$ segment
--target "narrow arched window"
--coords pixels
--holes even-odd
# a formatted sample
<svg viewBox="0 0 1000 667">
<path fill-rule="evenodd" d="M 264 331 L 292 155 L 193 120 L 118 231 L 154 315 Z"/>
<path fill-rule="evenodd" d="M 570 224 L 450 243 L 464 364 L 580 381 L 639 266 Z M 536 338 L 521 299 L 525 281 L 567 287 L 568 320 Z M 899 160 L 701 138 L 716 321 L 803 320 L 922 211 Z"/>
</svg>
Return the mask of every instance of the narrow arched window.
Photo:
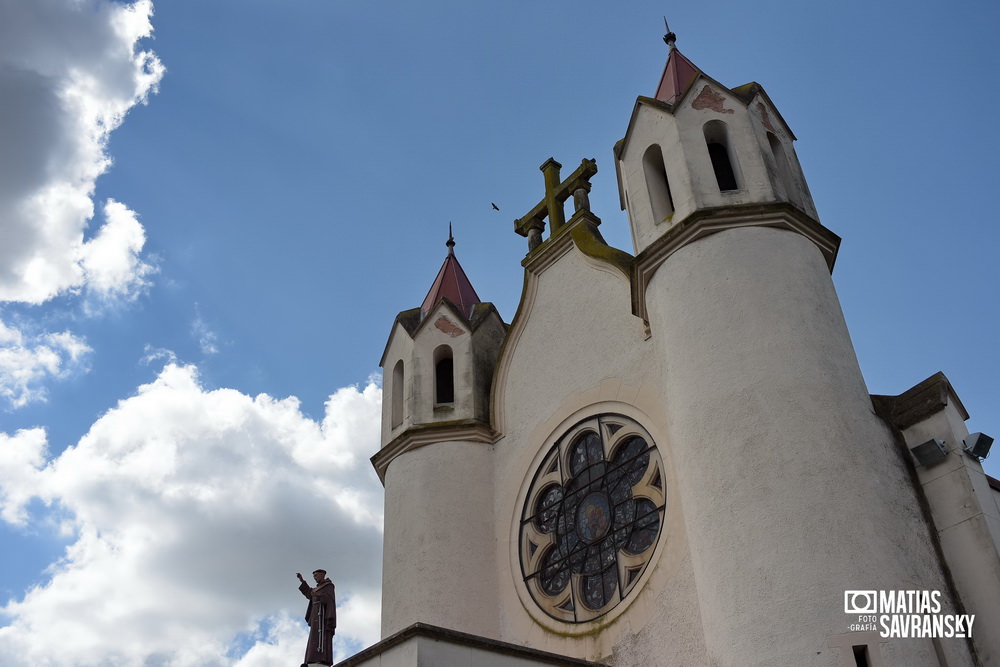
<svg viewBox="0 0 1000 667">
<path fill-rule="evenodd" d="M 791 199 L 793 193 L 791 171 L 787 157 L 783 145 L 776 135 L 771 132 L 767 132 L 767 137 L 777 168 L 777 177 L 779 182 L 784 190 L 787 199 Z"/>
<path fill-rule="evenodd" d="M 714 120 L 707 122 L 704 126 L 704 133 L 709 155 L 720 191 L 730 191 L 739 189 L 737 174 L 729 142 L 727 126 L 722 121 Z"/>
<path fill-rule="evenodd" d="M 437 347 L 434 353 L 435 375 L 435 404 L 454 403 L 454 367 L 451 347 L 444 345 Z"/>
<path fill-rule="evenodd" d="M 403 361 L 399 360 L 395 365 L 392 372 L 391 385 L 391 427 L 395 428 L 402 424 L 403 420 L 404 384 L 404 368 Z"/>
<path fill-rule="evenodd" d="M 674 211 L 672 198 L 661 149 L 659 145 L 653 144 L 647 148 L 643 156 L 643 169 L 652 211 L 655 222 L 659 223 L 670 217 Z"/>
</svg>

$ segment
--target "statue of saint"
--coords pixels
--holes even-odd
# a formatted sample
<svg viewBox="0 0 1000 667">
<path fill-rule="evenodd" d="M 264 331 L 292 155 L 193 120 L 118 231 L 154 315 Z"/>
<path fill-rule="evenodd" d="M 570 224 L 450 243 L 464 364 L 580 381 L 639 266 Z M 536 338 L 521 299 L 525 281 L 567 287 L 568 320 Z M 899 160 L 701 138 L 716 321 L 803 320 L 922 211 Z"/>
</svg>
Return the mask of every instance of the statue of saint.
<svg viewBox="0 0 1000 667">
<path fill-rule="evenodd" d="M 300 582 L 299 590 L 309 601 L 305 617 L 310 629 L 303 667 L 310 664 L 333 665 L 332 643 L 336 625 L 335 585 L 327 578 L 325 570 L 317 569 L 312 573 L 317 585 L 311 588 L 300 573 L 295 573 Z"/>
</svg>

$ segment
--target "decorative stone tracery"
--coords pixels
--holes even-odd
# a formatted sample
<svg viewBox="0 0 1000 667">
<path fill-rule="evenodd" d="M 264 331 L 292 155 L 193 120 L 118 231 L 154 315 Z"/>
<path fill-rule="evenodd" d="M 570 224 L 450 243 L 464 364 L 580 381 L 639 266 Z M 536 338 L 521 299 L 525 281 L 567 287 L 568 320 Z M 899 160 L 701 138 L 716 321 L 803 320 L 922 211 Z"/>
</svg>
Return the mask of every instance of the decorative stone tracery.
<svg viewBox="0 0 1000 667">
<path fill-rule="evenodd" d="M 528 493 L 522 513 L 520 532 L 520 555 L 522 575 L 532 598 L 547 615 L 573 624 L 590 621 L 607 613 L 629 595 L 652 557 L 663 523 L 665 496 L 662 460 L 648 432 L 632 419 L 619 414 L 606 413 L 583 420 L 559 438 L 541 462 Z"/>
</svg>

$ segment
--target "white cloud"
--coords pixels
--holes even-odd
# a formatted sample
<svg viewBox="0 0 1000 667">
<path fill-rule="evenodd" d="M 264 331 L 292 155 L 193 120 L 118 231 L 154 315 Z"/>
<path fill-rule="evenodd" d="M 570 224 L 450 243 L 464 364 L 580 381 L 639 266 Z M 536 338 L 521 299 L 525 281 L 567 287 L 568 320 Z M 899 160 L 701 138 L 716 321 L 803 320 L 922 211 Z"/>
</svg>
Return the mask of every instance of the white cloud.
<svg viewBox="0 0 1000 667">
<path fill-rule="evenodd" d="M 44 434 L 34 429 L 0 439 L 0 517 L 9 522 L 24 521 L 26 503 L 36 496 L 70 518 L 74 540 L 62 560 L 50 567 L 51 580 L 0 609 L 12 622 L 0 630 L 0 663 L 11 667 L 162 664 L 176 666 L 298 664 L 302 649 L 304 600 L 297 591 L 295 572 L 324 567 L 336 583 L 341 610 L 337 641 L 366 645 L 378 640 L 382 492 L 367 457 L 377 449 L 381 392 L 376 384 L 340 389 L 330 397 L 321 424 L 304 417 L 295 398 L 251 397 L 231 389 L 204 390 L 193 367 L 170 364 L 151 382 L 96 421 L 82 440 L 46 463 Z M 252 643 L 233 653 L 233 642 L 248 632 Z"/>
<path fill-rule="evenodd" d="M 176 354 L 171 350 L 166 348 L 161 348 L 155 347 L 147 343 L 144 347 L 144 353 L 140 360 L 143 365 L 149 365 L 162 361 L 164 365 L 169 364 L 176 364 L 178 361 Z"/>
<path fill-rule="evenodd" d="M 40 428 L 19 430 L 12 437 L 0 431 L 0 479 L 5 480 L 0 488 L 0 519 L 14 525 L 22 526 L 26 524 L 27 514 L 25 507 L 34 495 L 40 475 L 40 470 L 44 466 L 47 447 L 45 432 Z"/>
<path fill-rule="evenodd" d="M 140 0 L 129 6 L 107 0 L 0 0 L 0 119 L 0 217 L 4 239 L 0 247 L 0 301 L 43 302 L 67 290 L 86 289 L 100 295 L 120 296 L 134 293 L 151 269 L 138 258 L 145 236 L 133 213 L 113 200 L 104 207 L 104 226 L 89 240 L 84 239 L 94 211 L 93 195 L 95 182 L 111 163 L 106 151 L 109 134 L 120 125 L 127 112 L 154 91 L 165 70 L 154 54 L 138 47 L 140 40 L 151 35 L 152 1 Z"/>
<path fill-rule="evenodd" d="M 217 334 L 211 330 L 209 326 L 202 316 L 196 303 L 196 315 L 191 326 L 191 333 L 197 339 L 200 351 L 206 356 L 217 354 L 219 351 Z"/>
<path fill-rule="evenodd" d="M 301 662 L 308 633 L 302 624 L 284 612 L 264 620 L 264 624 L 269 625 L 268 629 L 257 640 L 254 644 L 233 667 L 273 667 L 277 665 L 294 665 Z"/>
<path fill-rule="evenodd" d="M 84 340 L 67 331 L 62 332 L 31 335 L 0 321 L 0 407 L 19 408 L 36 401 L 44 401 L 46 397 L 45 382 L 53 378 L 60 379 L 87 369 L 85 364 L 91 350 Z"/>
<path fill-rule="evenodd" d="M 93 238 L 86 242 L 79 251 L 80 261 L 88 291 L 101 297 L 131 299 L 148 285 L 146 278 L 153 270 L 152 266 L 140 260 L 140 254 L 145 242 L 145 231 L 133 212 L 119 202 L 109 199 L 104 206 L 105 223 Z"/>
</svg>

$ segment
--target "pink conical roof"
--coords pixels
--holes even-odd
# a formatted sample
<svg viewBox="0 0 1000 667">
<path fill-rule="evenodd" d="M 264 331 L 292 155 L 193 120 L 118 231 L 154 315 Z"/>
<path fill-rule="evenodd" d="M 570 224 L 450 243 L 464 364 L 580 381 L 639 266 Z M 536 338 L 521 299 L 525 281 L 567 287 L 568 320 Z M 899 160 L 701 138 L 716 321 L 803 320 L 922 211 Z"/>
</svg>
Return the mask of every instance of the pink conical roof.
<svg viewBox="0 0 1000 667">
<path fill-rule="evenodd" d="M 421 310 L 424 318 L 442 298 L 447 298 L 467 318 L 471 316 L 473 306 L 481 301 L 455 255 L 453 248 L 455 244 L 453 238 L 449 237 L 448 244 L 448 254 L 431 287 L 421 306 Z"/>
<path fill-rule="evenodd" d="M 701 70 L 675 48 L 671 48 L 660 82 L 655 95 L 655 99 L 671 104 L 675 103 L 683 94 L 695 79 Z"/>
</svg>

